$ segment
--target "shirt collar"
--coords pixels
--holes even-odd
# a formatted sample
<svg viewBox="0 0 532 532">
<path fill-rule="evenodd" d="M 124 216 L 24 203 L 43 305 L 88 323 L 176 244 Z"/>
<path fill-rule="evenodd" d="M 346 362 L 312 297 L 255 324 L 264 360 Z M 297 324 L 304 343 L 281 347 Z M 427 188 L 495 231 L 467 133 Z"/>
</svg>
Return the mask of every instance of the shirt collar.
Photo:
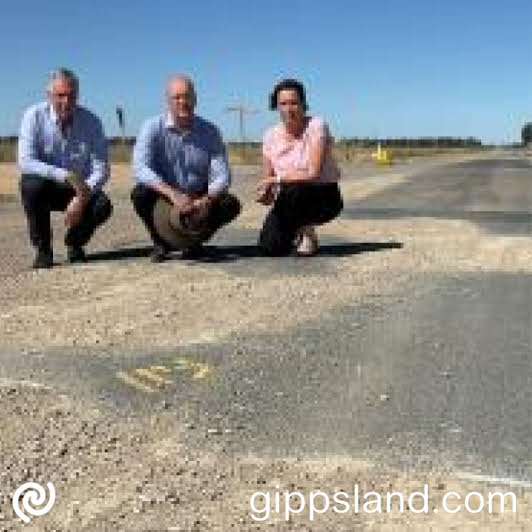
<svg viewBox="0 0 532 532">
<path fill-rule="evenodd" d="M 180 127 L 176 124 L 171 114 L 167 113 L 165 116 L 164 122 L 165 128 L 170 129 L 175 129 L 179 131 L 181 131 Z M 196 122 L 196 118 L 197 117 L 193 116 L 190 129 L 186 132 L 189 132 L 193 130 Z"/>
<path fill-rule="evenodd" d="M 54 124 L 59 127 L 59 119 L 55 110 L 52 104 L 49 104 L 49 111 L 50 117 Z M 76 107 L 70 121 L 67 125 L 67 127 L 71 127 L 73 123 L 77 111 L 77 107 Z"/>
</svg>

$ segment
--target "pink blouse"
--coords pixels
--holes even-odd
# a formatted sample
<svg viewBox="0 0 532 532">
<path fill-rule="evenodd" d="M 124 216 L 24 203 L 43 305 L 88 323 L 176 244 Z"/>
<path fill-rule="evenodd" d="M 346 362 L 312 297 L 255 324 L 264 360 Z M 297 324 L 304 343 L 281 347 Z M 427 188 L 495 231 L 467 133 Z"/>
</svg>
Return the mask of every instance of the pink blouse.
<svg viewBox="0 0 532 532">
<path fill-rule="evenodd" d="M 327 138 L 329 143 L 325 153 L 325 159 L 323 163 L 319 179 L 320 182 L 336 182 L 340 176 L 340 171 L 333 157 L 331 148 L 332 140 L 328 126 L 321 117 L 311 117 L 301 137 L 297 139 L 289 138 L 287 134 L 283 123 L 279 123 L 267 130 L 263 139 L 263 154 L 271 163 L 276 174 L 282 174 L 287 171 L 308 171 L 309 167 L 310 145 L 312 141 L 316 141 L 322 138 Z"/>
</svg>

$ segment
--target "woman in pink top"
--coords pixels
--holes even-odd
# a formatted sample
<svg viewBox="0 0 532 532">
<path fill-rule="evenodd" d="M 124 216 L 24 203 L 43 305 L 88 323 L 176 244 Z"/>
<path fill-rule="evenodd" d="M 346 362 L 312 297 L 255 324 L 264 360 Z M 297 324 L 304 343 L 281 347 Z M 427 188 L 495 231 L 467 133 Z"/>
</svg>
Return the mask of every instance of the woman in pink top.
<svg viewBox="0 0 532 532">
<path fill-rule="evenodd" d="M 281 122 L 268 130 L 263 137 L 263 166 L 262 179 L 259 185 L 257 202 L 272 206 L 264 222 L 259 238 L 259 246 L 266 255 L 287 255 L 295 248 L 299 255 L 312 255 L 317 252 L 318 242 L 314 226 L 329 222 L 339 214 L 344 206 L 338 185 L 340 172 L 332 156 L 332 140 L 327 125 L 321 118 L 306 116 L 307 106 L 304 86 L 298 81 L 287 78 L 276 85 L 270 97 L 270 110 L 279 109 Z"/>
</svg>

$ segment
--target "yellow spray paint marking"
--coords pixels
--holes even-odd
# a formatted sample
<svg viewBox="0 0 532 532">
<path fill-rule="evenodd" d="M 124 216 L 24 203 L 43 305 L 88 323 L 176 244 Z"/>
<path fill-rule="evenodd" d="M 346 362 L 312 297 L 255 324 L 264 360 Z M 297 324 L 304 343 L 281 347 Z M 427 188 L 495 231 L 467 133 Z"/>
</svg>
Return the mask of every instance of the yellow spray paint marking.
<svg viewBox="0 0 532 532">
<path fill-rule="evenodd" d="M 117 379 L 129 386 L 146 393 L 154 393 L 162 390 L 173 382 L 171 378 L 173 371 L 172 367 L 158 365 L 148 366 L 149 367 L 134 368 L 127 371 L 118 371 L 116 374 Z M 185 358 L 181 358 L 175 361 L 174 371 L 185 371 L 190 374 L 191 378 L 195 380 L 207 380 L 214 374 L 214 367 L 204 363 L 193 361 Z"/>
<path fill-rule="evenodd" d="M 190 371 L 192 374 L 192 378 L 196 380 L 202 380 L 210 378 L 214 372 L 214 367 L 208 364 L 200 362 L 196 362 L 185 358 L 178 358 L 175 363 L 175 369 L 179 371 Z"/>
<path fill-rule="evenodd" d="M 173 381 L 166 379 L 150 368 L 139 368 L 133 371 L 138 376 L 147 380 L 153 383 L 158 387 L 162 388 L 167 384 L 171 384 Z"/>
<path fill-rule="evenodd" d="M 156 391 L 138 379 L 132 376 L 127 373 L 122 371 L 118 371 L 115 376 L 125 384 L 147 393 L 152 393 Z"/>
<path fill-rule="evenodd" d="M 127 371 L 129 372 L 120 371 L 115 374 L 117 378 L 127 385 L 147 393 L 153 393 L 163 388 L 173 382 L 168 377 L 172 372 L 171 368 L 164 366 L 151 366 L 147 368 L 137 368 Z"/>
</svg>

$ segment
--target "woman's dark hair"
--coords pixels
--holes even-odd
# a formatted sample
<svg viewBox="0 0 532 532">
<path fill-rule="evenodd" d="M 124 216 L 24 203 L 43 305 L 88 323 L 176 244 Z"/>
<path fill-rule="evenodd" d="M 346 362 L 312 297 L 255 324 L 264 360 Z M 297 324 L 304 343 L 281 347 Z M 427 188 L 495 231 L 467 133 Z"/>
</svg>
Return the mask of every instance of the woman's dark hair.
<svg viewBox="0 0 532 532">
<path fill-rule="evenodd" d="M 283 90 L 294 90 L 298 95 L 299 100 L 302 105 L 304 110 L 307 111 L 308 107 L 306 96 L 305 89 L 302 83 L 297 80 L 293 79 L 283 79 L 275 85 L 274 89 L 270 95 L 270 102 L 269 104 L 270 110 L 276 110 L 278 105 L 277 101 L 279 92 Z"/>
</svg>

